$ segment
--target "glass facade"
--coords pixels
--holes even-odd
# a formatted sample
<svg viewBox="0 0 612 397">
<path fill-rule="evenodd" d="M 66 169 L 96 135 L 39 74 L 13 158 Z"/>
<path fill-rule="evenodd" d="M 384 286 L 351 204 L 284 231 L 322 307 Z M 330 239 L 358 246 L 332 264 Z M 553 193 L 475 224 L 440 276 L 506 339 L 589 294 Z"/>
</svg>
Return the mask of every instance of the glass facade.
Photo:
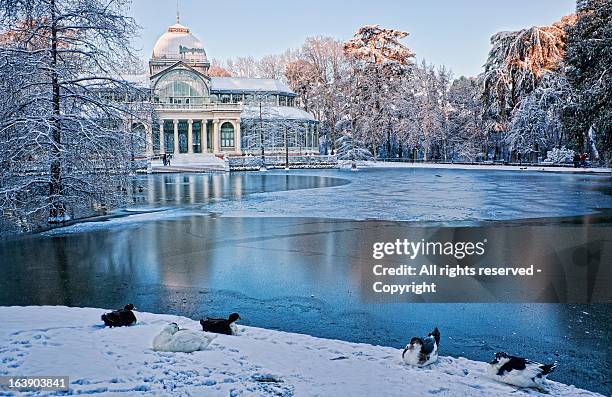
<svg viewBox="0 0 612 397">
<path fill-rule="evenodd" d="M 234 146 L 234 128 L 232 124 L 228 122 L 226 122 L 221 125 L 221 146 L 224 148 L 233 148 Z"/>
<path fill-rule="evenodd" d="M 192 105 L 197 105 L 205 103 L 209 101 L 209 88 L 203 79 L 196 74 L 190 71 L 182 69 L 178 69 L 169 72 L 162 76 L 157 82 L 154 88 L 154 101 L 157 103 L 175 104 Z"/>
</svg>

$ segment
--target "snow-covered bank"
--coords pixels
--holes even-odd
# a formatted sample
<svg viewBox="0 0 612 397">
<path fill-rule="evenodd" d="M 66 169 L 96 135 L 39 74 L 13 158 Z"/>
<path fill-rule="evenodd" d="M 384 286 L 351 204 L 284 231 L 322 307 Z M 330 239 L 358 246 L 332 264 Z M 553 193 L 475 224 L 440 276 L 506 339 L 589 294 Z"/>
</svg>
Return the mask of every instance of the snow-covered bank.
<svg viewBox="0 0 612 397">
<path fill-rule="evenodd" d="M 462 164 L 440 163 L 422 163 L 400 162 L 368 161 L 358 161 L 356 165 L 360 168 L 421 168 L 444 169 L 484 170 L 528 171 L 561 172 L 595 174 L 612 174 L 612 169 L 600 167 L 586 168 L 582 168 L 542 165 L 510 165 L 476 164 Z M 348 168 L 352 165 L 350 161 L 343 161 L 339 163 L 341 168 Z"/>
<path fill-rule="evenodd" d="M 401 363 L 401 349 L 322 339 L 309 336 L 241 326 L 239 336 L 218 335 L 207 350 L 190 354 L 153 352 L 151 348 L 151 340 L 167 322 L 177 322 L 181 328 L 200 329 L 199 322 L 182 317 L 137 312 L 138 324 L 127 328 L 102 328 L 100 318 L 103 309 L 36 306 L 32 307 L 0 307 L 0 375 L 24 376 L 28 375 L 69 376 L 71 394 L 141 395 L 264 396 L 421 396 L 432 395 L 455 396 L 498 396 L 541 395 L 535 390 L 521 390 L 489 380 L 484 376 L 486 364 L 461 358 L 441 357 L 438 363 L 424 369 L 409 368 Z M 550 396 L 600 396 L 594 393 L 550 381 L 548 385 Z M 442 336 L 442 355 L 445 348 Z M 559 371 L 565 370 L 561 362 Z"/>
</svg>

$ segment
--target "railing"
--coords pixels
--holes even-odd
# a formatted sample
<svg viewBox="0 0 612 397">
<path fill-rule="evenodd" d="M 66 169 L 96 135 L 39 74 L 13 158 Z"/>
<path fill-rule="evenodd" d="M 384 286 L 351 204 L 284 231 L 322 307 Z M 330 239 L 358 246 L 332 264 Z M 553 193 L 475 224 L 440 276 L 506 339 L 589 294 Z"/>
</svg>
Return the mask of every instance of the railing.
<svg viewBox="0 0 612 397">
<path fill-rule="evenodd" d="M 259 170 L 264 164 L 267 169 L 276 168 L 284 168 L 286 165 L 286 157 L 274 155 L 270 156 L 266 154 L 264 162 L 260 156 L 228 156 L 229 166 L 232 171 L 238 171 Z M 336 156 L 324 155 L 291 155 L 288 159 L 290 168 L 335 168 L 338 164 Z"/>
<path fill-rule="evenodd" d="M 215 103 L 193 104 L 182 104 L 160 103 L 154 103 L 155 110 L 197 110 L 204 111 L 208 110 L 227 111 L 242 111 L 242 103 Z"/>
<path fill-rule="evenodd" d="M 439 159 L 430 159 L 426 160 L 420 159 L 415 160 L 406 158 L 377 158 L 376 161 L 381 162 L 392 162 L 424 164 L 436 164 L 459 165 L 471 165 L 494 166 L 504 165 L 505 166 L 534 166 L 541 167 L 565 167 L 567 168 L 574 167 L 574 163 L 556 163 L 541 161 L 537 162 L 523 161 L 489 160 L 483 161 L 454 161 Z M 591 168 L 592 164 L 586 164 Z"/>
</svg>

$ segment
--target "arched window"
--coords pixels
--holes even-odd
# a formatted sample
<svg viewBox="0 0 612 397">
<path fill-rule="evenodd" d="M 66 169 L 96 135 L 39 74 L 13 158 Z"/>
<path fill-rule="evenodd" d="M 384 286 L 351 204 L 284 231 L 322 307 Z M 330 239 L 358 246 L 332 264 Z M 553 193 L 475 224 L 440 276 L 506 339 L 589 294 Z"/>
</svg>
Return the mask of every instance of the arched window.
<svg viewBox="0 0 612 397">
<path fill-rule="evenodd" d="M 177 69 L 169 72 L 161 77 L 157 82 L 154 89 L 155 95 L 155 101 L 159 103 L 182 104 L 196 105 L 204 103 L 209 100 L 209 89 L 203 78 L 192 72 L 187 70 Z"/>
<path fill-rule="evenodd" d="M 137 156 L 137 155 L 145 153 L 146 149 L 145 143 L 146 141 L 146 127 L 141 123 L 133 123 L 132 126 L 132 139 L 130 139 L 131 153 L 132 156 Z"/>
<path fill-rule="evenodd" d="M 234 146 L 234 129 L 233 125 L 229 122 L 226 122 L 221 125 L 221 146 L 224 148 L 233 148 Z"/>
</svg>

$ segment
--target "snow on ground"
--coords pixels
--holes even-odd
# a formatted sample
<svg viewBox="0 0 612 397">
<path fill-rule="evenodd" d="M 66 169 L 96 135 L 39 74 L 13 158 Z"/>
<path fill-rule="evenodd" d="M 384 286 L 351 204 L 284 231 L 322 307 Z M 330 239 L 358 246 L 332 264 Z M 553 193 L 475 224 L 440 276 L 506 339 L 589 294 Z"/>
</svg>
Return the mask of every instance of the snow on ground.
<svg viewBox="0 0 612 397">
<path fill-rule="evenodd" d="M 240 326 L 238 336 L 219 335 L 206 350 L 189 354 L 156 352 L 151 349 L 152 338 L 169 322 L 177 322 L 181 328 L 200 329 L 199 322 L 182 317 L 137 312 L 138 324 L 125 328 L 103 328 L 99 317 L 105 310 L 101 309 L 48 306 L 0 307 L 0 375 L 24 376 L 41 375 L 70 377 L 70 394 L 137 395 L 258 396 L 460 396 L 535 396 L 543 394 L 531 389 L 521 390 L 484 378 L 486 364 L 461 358 L 441 357 L 438 363 L 424 369 L 409 367 L 401 363 L 401 349 L 323 339 L 304 335 Z M 550 381 L 547 387 L 550 396 L 600 396 L 598 394 Z"/>
<path fill-rule="evenodd" d="M 524 171 L 566 172 L 575 173 L 585 173 L 612 174 L 612 169 L 600 167 L 586 168 L 580 168 L 557 166 L 520 165 L 505 165 L 497 164 L 493 165 L 481 164 L 461 164 L 439 163 L 422 163 L 400 162 L 368 161 L 358 161 L 356 165 L 360 168 L 421 168 L 444 169 L 486 170 Z M 339 163 L 339 168 L 351 168 L 351 161 L 344 160 Z"/>
</svg>

